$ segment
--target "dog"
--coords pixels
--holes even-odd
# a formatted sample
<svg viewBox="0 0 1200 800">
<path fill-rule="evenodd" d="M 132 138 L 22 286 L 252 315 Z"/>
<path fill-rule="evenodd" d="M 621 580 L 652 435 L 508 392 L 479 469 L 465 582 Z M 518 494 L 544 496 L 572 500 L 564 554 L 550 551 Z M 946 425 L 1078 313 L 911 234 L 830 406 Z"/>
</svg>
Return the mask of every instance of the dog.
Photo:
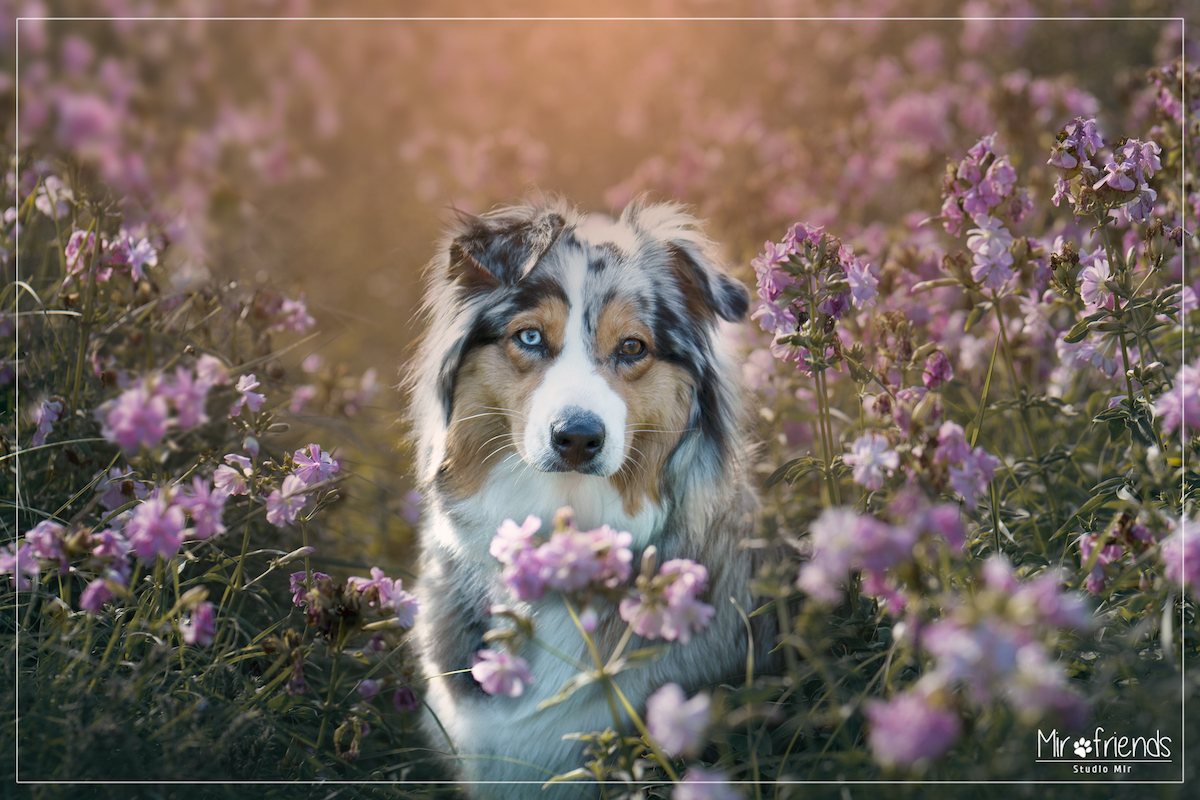
<svg viewBox="0 0 1200 800">
<path fill-rule="evenodd" d="M 425 307 L 428 326 L 410 373 L 410 400 L 420 486 L 427 501 L 418 592 L 423 604 L 415 632 L 427 685 L 425 729 L 478 797 L 591 796 L 576 786 L 542 794 L 536 784 L 583 765 L 582 745 L 562 735 L 613 727 L 610 707 L 596 684 L 579 690 L 566 701 L 538 710 L 578 670 L 560 657 L 528 643 L 521 651 L 536 680 L 518 697 L 486 695 L 468 672 L 490 626 L 489 608 L 502 603 L 535 620 L 537 637 L 579 662 L 590 663 L 584 642 L 558 596 L 532 603 L 515 603 L 488 548 L 501 522 L 533 514 L 549 521 L 561 506 L 572 507 L 580 531 L 606 524 L 631 534 L 634 570 L 646 546 L 655 546 L 659 562 L 686 557 L 706 566 L 710 578 L 703 599 L 716 608 L 711 624 L 688 644 L 672 643 L 659 661 L 621 673 L 617 683 L 639 710 L 655 689 L 671 681 L 690 691 L 745 674 L 749 632 L 740 612 L 755 608 L 749 585 L 761 566 L 762 550 L 743 546 L 754 536 L 759 506 L 748 469 L 753 450 L 736 368 L 721 329 L 744 318 L 750 301 L 746 288 L 724 272 L 698 221 L 677 204 L 634 201 L 616 219 L 580 213 L 561 200 L 543 199 L 478 215 L 459 214 L 428 267 Z M 596 634 L 606 655 L 625 628 L 614 607 L 602 610 Z M 753 621 L 758 663 L 763 664 L 774 639 L 763 614 Z M 652 645 L 635 637 L 633 647 Z"/>
</svg>

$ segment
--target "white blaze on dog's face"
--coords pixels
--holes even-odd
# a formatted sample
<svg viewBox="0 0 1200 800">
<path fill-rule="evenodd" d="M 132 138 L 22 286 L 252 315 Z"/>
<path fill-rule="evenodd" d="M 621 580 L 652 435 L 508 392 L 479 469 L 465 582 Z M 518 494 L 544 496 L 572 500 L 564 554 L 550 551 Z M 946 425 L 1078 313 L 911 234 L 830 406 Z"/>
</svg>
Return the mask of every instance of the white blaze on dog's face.
<svg viewBox="0 0 1200 800">
<path fill-rule="evenodd" d="M 664 464 L 684 436 L 694 434 L 719 446 L 730 421 L 703 413 L 714 406 L 713 336 L 717 316 L 737 320 L 747 308 L 746 290 L 713 268 L 700 256 L 703 241 L 674 207 L 651 207 L 640 215 L 628 210 L 620 220 L 566 218 L 553 212 L 514 220 L 480 217 L 452 244 L 450 269 L 459 309 L 460 339 L 445 357 L 442 378 L 447 423 L 446 454 L 438 474 L 444 490 L 460 498 L 476 493 L 494 469 L 528 469 L 544 473 L 576 473 L 611 482 L 632 514 L 646 501 L 659 502 L 658 483 Z M 657 208 L 669 218 L 654 217 Z"/>
</svg>

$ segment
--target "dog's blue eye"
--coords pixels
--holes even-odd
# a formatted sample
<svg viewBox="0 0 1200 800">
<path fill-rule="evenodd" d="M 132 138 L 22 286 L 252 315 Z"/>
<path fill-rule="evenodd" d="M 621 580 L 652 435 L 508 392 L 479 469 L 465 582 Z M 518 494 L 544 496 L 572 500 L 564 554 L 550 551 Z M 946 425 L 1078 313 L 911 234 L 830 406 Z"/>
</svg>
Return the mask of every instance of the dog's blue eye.
<svg viewBox="0 0 1200 800">
<path fill-rule="evenodd" d="M 536 348 L 542 346 L 542 333 L 536 329 L 525 329 L 520 331 L 516 335 L 517 341 L 523 346 L 531 348 Z"/>
</svg>

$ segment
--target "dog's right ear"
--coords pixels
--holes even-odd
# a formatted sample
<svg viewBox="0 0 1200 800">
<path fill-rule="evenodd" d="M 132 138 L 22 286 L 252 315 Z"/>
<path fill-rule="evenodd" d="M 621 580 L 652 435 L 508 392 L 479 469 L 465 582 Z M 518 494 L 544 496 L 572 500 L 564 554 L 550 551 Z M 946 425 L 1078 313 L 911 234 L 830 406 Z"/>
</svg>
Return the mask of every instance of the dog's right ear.
<svg viewBox="0 0 1200 800">
<path fill-rule="evenodd" d="M 533 214 L 526 208 L 504 210 L 483 216 L 460 215 L 459 228 L 449 247 L 448 279 L 471 293 L 492 291 L 503 285 L 514 285 L 532 270 L 538 261 L 550 248 L 565 225 L 565 220 L 559 213 L 549 211 Z"/>
</svg>

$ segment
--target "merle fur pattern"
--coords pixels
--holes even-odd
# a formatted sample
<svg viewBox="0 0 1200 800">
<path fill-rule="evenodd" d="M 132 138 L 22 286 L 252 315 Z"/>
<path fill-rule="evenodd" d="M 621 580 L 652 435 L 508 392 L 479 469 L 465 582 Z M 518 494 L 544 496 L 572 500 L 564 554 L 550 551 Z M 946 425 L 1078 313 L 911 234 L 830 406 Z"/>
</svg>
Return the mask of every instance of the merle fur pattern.
<svg viewBox="0 0 1200 800">
<path fill-rule="evenodd" d="M 581 689 L 566 702 L 538 711 L 538 702 L 556 693 L 575 668 L 530 643 L 522 649 L 536 679 L 519 698 L 485 695 L 468 672 L 474 657 L 492 623 L 487 609 L 496 604 L 511 605 L 534 619 L 538 638 L 588 664 L 581 638 L 553 592 L 537 604 L 516 603 L 501 580 L 501 566 L 487 551 L 501 521 L 540 515 L 547 526 L 560 506 L 574 507 L 580 531 L 606 524 L 633 533 L 634 570 L 646 545 L 657 547 L 659 565 L 669 558 L 692 558 L 709 569 L 709 586 L 702 598 L 717 609 L 712 624 L 686 645 L 671 643 L 661 659 L 621 674 L 617 682 L 636 705 L 666 682 L 678 682 L 688 693 L 745 673 L 748 635 L 735 604 L 748 613 L 756 604 L 747 586 L 760 567 L 761 551 L 743 546 L 755 533 L 758 505 L 747 470 L 751 452 L 736 367 L 723 349 L 720 321 L 741 321 L 749 307 L 747 290 L 720 270 L 712 247 L 694 219 L 674 204 L 631 204 L 616 221 L 583 215 L 553 200 L 505 208 L 480 216 L 463 215 L 452 225 L 428 269 L 425 311 L 429 325 L 408 378 L 420 482 L 427 504 L 423 530 L 417 637 L 428 682 L 426 731 L 435 750 L 448 754 L 460 779 L 477 782 L 471 792 L 478 797 L 591 796 L 592 789 L 575 787 L 544 794 L 534 785 L 490 783 L 496 781 L 540 781 L 583 765 L 580 744 L 561 740 L 564 733 L 599 730 L 613 725 L 608 705 L 597 686 Z M 455 416 L 461 366 L 474 350 L 501 342 L 511 317 L 553 295 L 567 303 L 585 338 L 591 334 L 601 309 L 617 294 L 633 300 L 655 336 L 653 357 L 680 366 L 692 384 L 689 420 L 657 478 L 659 500 L 628 514 L 605 476 L 540 471 L 512 456 L 495 462 L 480 490 L 463 498 L 448 490 L 455 465 L 447 461 L 448 435 Z M 598 637 L 610 647 L 624 627 L 614 607 L 602 608 Z M 773 622 L 759 616 L 754 631 L 758 663 L 764 664 L 773 641 Z M 631 648 L 654 644 L 635 638 Z"/>
</svg>

